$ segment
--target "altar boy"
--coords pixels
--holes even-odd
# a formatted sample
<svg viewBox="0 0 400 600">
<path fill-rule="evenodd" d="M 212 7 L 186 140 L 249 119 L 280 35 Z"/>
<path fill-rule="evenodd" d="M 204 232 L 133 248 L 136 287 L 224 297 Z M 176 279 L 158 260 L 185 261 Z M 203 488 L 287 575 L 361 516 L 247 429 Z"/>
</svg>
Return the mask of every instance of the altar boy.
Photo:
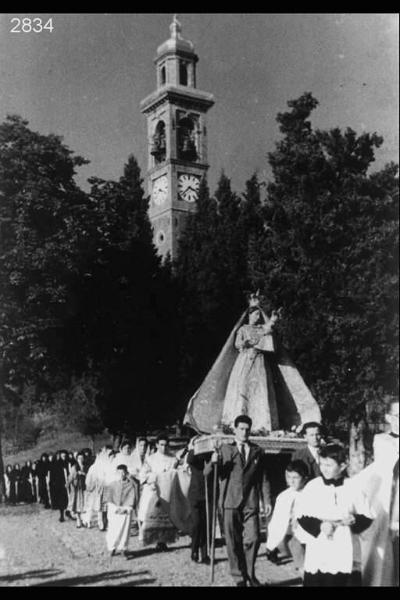
<svg viewBox="0 0 400 600">
<path fill-rule="evenodd" d="M 307 480 L 308 468 L 306 464 L 300 460 L 294 460 L 287 465 L 285 472 L 286 483 L 288 487 L 277 496 L 272 517 L 268 526 L 268 533 L 266 547 L 267 558 L 272 562 L 277 562 L 278 546 L 283 546 L 286 552 L 292 556 L 296 569 L 302 571 L 304 560 L 304 533 L 298 526 L 296 518 L 296 509 L 302 491 Z"/>
<path fill-rule="evenodd" d="M 113 482 L 108 486 L 106 495 L 108 511 L 107 510 L 108 526 L 106 537 L 106 543 L 110 556 L 114 556 L 117 550 L 122 551 L 126 557 L 127 551 L 131 521 L 137 501 L 137 496 L 136 487 L 129 475 L 125 464 L 121 464 L 117 466 L 118 480 Z"/>
<path fill-rule="evenodd" d="M 305 487 L 299 500 L 298 523 L 310 536 L 307 540 L 304 567 L 304 586 L 327 587 L 361 585 L 361 559 L 358 535 L 370 526 L 372 521 L 369 507 L 366 498 L 350 480 L 345 478 L 347 454 L 343 446 L 339 444 L 328 444 L 320 451 L 320 462 L 321 476 L 310 481 Z"/>
</svg>

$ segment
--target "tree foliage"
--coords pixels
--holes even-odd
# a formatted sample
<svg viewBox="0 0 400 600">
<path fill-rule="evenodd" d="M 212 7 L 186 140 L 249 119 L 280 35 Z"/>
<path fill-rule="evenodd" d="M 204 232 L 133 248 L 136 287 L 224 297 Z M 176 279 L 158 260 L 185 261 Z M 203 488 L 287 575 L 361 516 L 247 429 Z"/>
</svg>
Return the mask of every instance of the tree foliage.
<svg viewBox="0 0 400 600">
<path fill-rule="evenodd" d="M 74 177 L 76 168 L 87 162 L 82 157 L 74 155 L 62 142 L 60 137 L 53 135 L 44 136 L 30 130 L 27 121 L 12 115 L 0 127 L 0 302 L 1 310 L 0 339 L 5 382 L 21 387 L 23 383 L 54 367 L 53 354 L 48 352 L 49 347 L 55 344 L 57 333 L 69 309 L 69 289 L 76 272 L 76 249 L 71 241 L 75 225 L 74 215 L 84 201 L 84 195 L 75 184 Z"/>
<path fill-rule="evenodd" d="M 352 129 L 323 131 L 313 129 L 310 116 L 319 103 L 309 92 L 288 103 L 289 111 L 278 114 L 277 118 L 282 136 L 268 157 L 273 176 L 267 187 L 265 201 L 261 199 L 260 185 L 255 174 L 246 184 L 246 189 L 241 202 L 231 190 L 229 178 L 222 174 L 213 200 L 203 185 L 197 213 L 192 217 L 183 240 L 177 270 L 182 286 L 183 305 L 187 309 L 182 315 L 186 337 L 182 345 L 184 356 L 181 364 L 188 387 L 193 392 L 211 365 L 229 331 L 245 306 L 243 290 L 260 288 L 267 299 L 267 308 L 282 306 L 285 310 L 279 333 L 322 408 L 324 417 L 333 433 L 347 432 L 349 421 L 357 423 L 365 417 L 366 409 L 378 399 L 396 393 L 398 319 L 398 192 L 397 165 L 390 164 L 380 171 L 369 174 L 375 152 L 384 141 L 376 133 L 358 135 Z"/>
<path fill-rule="evenodd" d="M 245 291 L 261 289 L 271 306 L 285 308 L 279 330 L 283 341 L 322 408 L 324 418 L 333 431 L 344 431 L 349 420 L 359 422 L 372 402 L 397 392 L 398 352 L 398 192 L 397 165 L 391 164 L 375 173 L 369 171 L 382 140 L 376 133 L 358 135 L 352 129 L 323 131 L 313 128 L 310 116 L 319 103 L 309 92 L 288 103 L 289 110 L 277 115 L 281 137 L 268 157 L 273 176 L 264 191 L 256 173 L 247 181 L 242 195 L 232 190 L 230 179 L 222 172 L 214 196 L 202 180 L 195 213 L 188 216 L 176 263 L 160 260 L 153 244 L 146 197 L 138 163 L 131 155 L 118 182 L 92 177 L 88 194 L 79 189 L 74 179 L 76 169 L 87 161 L 71 152 L 58 136 L 35 133 L 21 117 L 8 117 L 0 127 L 0 336 L 3 385 L 11 386 L 23 399 L 25 386 L 50 402 L 62 398 L 66 408 L 80 405 L 73 416 L 86 431 L 100 430 L 104 424 L 114 433 L 132 433 L 170 424 L 183 415 L 188 401 L 213 363 L 232 328 L 246 306 Z"/>
<path fill-rule="evenodd" d="M 382 138 L 375 134 L 365 133 L 359 136 L 349 127 L 343 132 L 336 128 L 329 131 L 313 130 L 309 117 L 318 102 L 308 93 L 289 103 L 290 111 L 277 115 L 282 137 L 269 157 L 274 179 L 269 185 L 266 218 L 267 229 L 259 240 L 261 260 L 257 269 L 265 276 L 264 290 L 274 304 L 285 307 L 285 319 L 280 331 L 323 409 L 327 422 L 345 429 L 350 418 L 356 422 L 365 416 L 365 405 L 377 396 L 396 391 L 398 314 L 397 307 L 398 290 L 397 167 L 392 163 L 376 174 L 367 174 L 376 150 L 382 143 Z"/>
<path fill-rule="evenodd" d="M 86 162 L 82 157 L 74 155 L 62 142 L 60 137 L 53 135 L 44 136 L 28 128 L 28 122 L 17 116 L 10 116 L 0 126 L 0 410 L 6 398 L 5 389 L 9 386 L 21 393 L 25 385 L 32 381 L 42 384 L 48 380 L 48 373 L 57 371 L 60 365 L 56 361 L 57 353 L 51 351 L 58 344 L 58 334 L 69 308 L 69 287 L 75 275 L 76 261 L 75 249 L 70 240 L 74 227 L 74 214 L 84 200 L 84 196 L 74 182 L 75 169 Z M 0 456 L 0 496 L 3 484 L 2 460 Z"/>
</svg>

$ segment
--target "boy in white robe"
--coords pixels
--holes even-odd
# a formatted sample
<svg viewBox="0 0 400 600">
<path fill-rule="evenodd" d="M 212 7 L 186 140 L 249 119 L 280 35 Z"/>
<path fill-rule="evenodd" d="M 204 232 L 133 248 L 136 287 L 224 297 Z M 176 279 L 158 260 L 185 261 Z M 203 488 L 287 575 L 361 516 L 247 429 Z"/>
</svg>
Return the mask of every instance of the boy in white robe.
<svg viewBox="0 0 400 600">
<path fill-rule="evenodd" d="M 325 587 L 346 587 L 361 584 L 361 559 L 359 539 L 358 535 L 368 528 L 372 522 L 371 513 L 365 495 L 352 484 L 351 480 L 344 478 L 347 462 L 347 453 L 341 444 L 328 444 L 320 451 L 320 462 L 321 476 L 314 479 L 306 485 L 299 499 L 298 514 L 298 523 L 309 535 L 306 547 L 304 566 L 304 586 Z"/>
<path fill-rule="evenodd" d="M 117 466 L 117 472 L 120 479 L 111 483 L 107 489 L 107 509 L 108 527 L 106 537 L 106 544 L 111 556 L 115 555 L 116 551 L 122 551 L 126 557 L 129 539 L 129 535 L 132 517 L 136 504 L 136 487 L 129 476 L 126 466 L 122 464 Z"/>
<path fill-rule="evenodd" d="M 302 491 L 307 480 L 308 468 L 306 464 L 300 460 L 296 460 L 289 463 L 286 468 L 285 473 L 286 480 L 288 487 L 277 496 L 272 516 L 268 526 L 268 533 L 266 547 L 267 559 L 277 564 L 278 560 L 278 547 L 283 547 L 286 553 L 292 556 L 296 569 L 302 571 L 304 560 L 304 533 L 298 525 L 296 519 L 297 505 Z"/>
</svg>

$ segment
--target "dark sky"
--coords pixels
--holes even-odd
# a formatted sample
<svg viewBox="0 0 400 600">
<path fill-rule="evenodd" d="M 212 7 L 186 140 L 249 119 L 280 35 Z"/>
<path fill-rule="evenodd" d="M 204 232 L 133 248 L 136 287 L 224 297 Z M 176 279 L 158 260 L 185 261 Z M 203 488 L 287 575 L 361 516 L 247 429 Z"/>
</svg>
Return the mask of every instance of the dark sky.
<svg viewBox="0 0 400 600">
<path fill-rule="evenodd" d="M 191 40 L 199 57 L 197 87 L 214 94 L 216 103 L 209 113 L 208 130 L 210 173 L 209 178 L 212 192 L 222 168 L 231 179 L 235 190 L 242 191 L 246 181 L 257 168 L 262 179 L 268 177 L 267 152 L 272 150 L 279 134 L 275 118 L 278 112 L 286 110 L 286 102 L 310 90 L 320 103 L 312 118 L 315 126 L 323 128 L 350 126 L 358 132 L 375 130 L 386 139 L 377 155 L 376 168 L 391 160 L 398 161 L 398 16 L 394 14 L 179 14 L 183 37 Z M 45 134 L 51 132 L 61 135 L 71 149 L 89 159 L 91 164 L 80 169 L 79 181 L 83 186 L 87 177 L 118 178 L 129 153 L 135 154 L 145 174 L 146 162 L 146 136 L 145 119 L 139 108 L 140 101 L 157 87 L 153 60 L 158 45 L 168 38 L 172 14 L 69 14 L 39 15 L 44 20 L 52 15 L 54 30 L 40 33 L 10 33 L 10 19 L 14 17 L 34 17 L 38 15 L 2 14 L 0 18 L 0 120 L 8 114 L 19 114 L 29 121 L 31 128 Z"/>
</svg>

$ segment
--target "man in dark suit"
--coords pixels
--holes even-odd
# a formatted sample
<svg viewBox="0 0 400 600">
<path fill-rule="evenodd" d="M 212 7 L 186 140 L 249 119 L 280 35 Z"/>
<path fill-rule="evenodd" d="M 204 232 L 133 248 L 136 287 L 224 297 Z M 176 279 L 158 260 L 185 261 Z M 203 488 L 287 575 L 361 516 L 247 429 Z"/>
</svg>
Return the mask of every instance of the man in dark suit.
<svg viewBox="0 0 400 600">
<path fill-rule="evenodd" d="M 308 422 L 303 425 L 302 432 L 308 447 L 297 450 L 293 455 L 292 460 L 302 460 L 307 465 L 308 471 L 308 479 L 310 480 L 321 475 L 319 464 L 319 454 L 322 440 L 321 429 L 321 424 L 317 422 Z"/>
<path fill-rule="evenodd" d="M 252 420 L 247 415 L 241 415 L 236 418 L 234 423 L 235 439 L 232 443 L 222 445 L 219 452 L 215 451 L 212 456 L 211 463 L 217 463 L 220 477 L 220 504 L 223 511 L 226 542 L 230 571 L 237 586 L 244 587 L 248 585 L 252 587 L 261 586 L 255 575 L 255 563 L 260 543 L 259 518 L 260 499 L 264 504 L 267 517 L 271 512 L 270 486 L 264 471 L 263 450 L 257 445 L 248 441 L 252 424 Z"/>
</svg>

